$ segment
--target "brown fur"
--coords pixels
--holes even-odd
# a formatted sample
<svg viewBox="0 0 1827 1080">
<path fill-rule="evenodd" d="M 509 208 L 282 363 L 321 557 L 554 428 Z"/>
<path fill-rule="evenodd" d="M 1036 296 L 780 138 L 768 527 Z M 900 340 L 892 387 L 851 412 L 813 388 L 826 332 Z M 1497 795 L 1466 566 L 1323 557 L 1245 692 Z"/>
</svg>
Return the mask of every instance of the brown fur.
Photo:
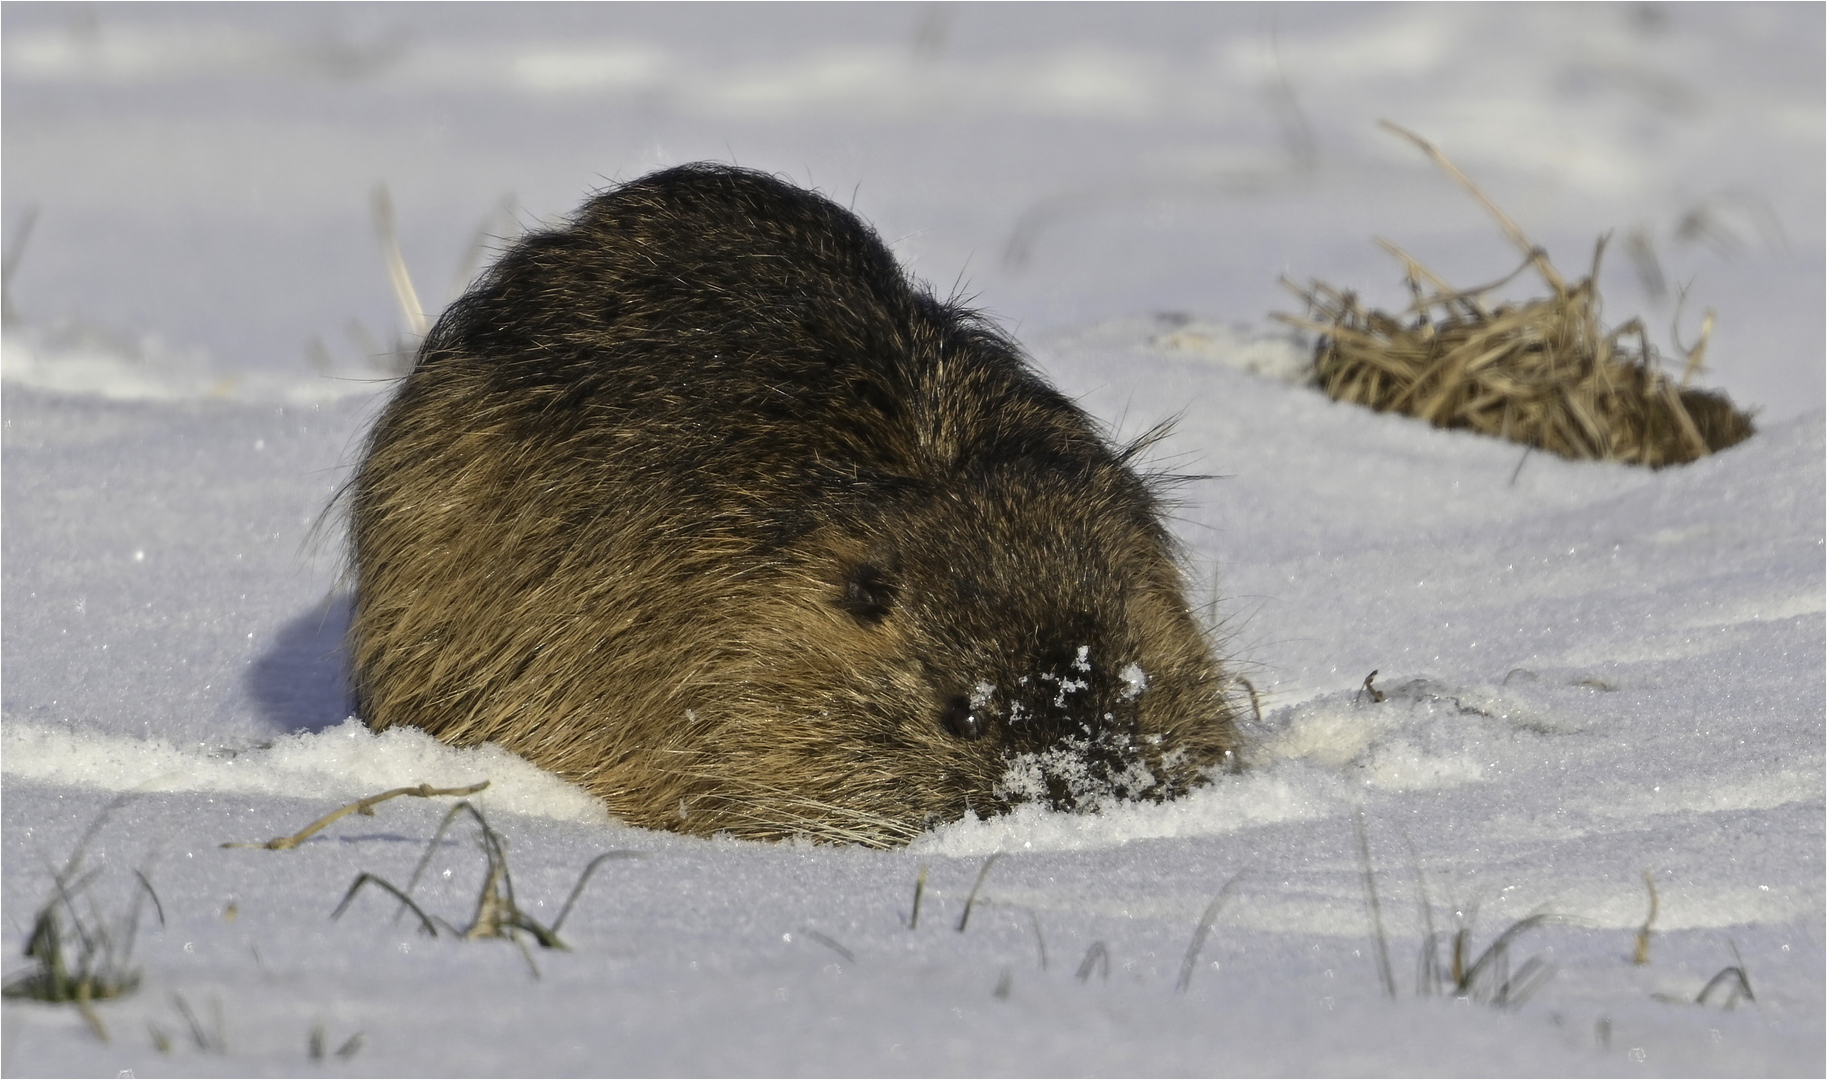
<svg viewBox="0 0 1827 1080">
<path fill-rule="evenodd" d="M 460 746 L 492 740 L 593 791 L 625 822 L 695 833 L 895 845 L 934 824 L 1036 798 L 1061 808 L 1094 808 L 1110 797 L 1166 799 L 1201 784 L 1236 744 L 1225 680 L 1188 605 L 1155 490 L 1085 414 L 1032 373 L 1013 344 L 973 314 L 916 290 L 869 227 L 825 198 L 748 170 L 697 164 L 654 174 L 593 198 L 570 226 L 526 237 L 441 318 L 372 435 L 349 496 L 356 603 L 351 637 L 362 716 L 375 728 L 410 723 Z"/>
</svg>

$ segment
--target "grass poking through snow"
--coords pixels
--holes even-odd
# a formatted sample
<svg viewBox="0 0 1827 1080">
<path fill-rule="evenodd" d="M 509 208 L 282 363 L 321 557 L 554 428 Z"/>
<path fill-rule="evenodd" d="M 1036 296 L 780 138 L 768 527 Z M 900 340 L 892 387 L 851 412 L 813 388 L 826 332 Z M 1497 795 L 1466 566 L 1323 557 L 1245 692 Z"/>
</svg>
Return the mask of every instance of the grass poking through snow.
<svg viewBox="0 0 1827 1080">
<path fill-rule="evenodd" d="M 981 889 L 992 868 L 1002 855 L 998 852 L 989 856 L 983 864 L 968 896 L 959 922 L 956 929 L 961 933 L 965 931 L 970 917 Z"/>
<path fill-rule="evenodd" d="M 368 871 L 358 875 L 330 917 L 337 920 L 350 906 L 363 886 L 372 884 L 395 897 L 400 903 L 399 915 L 410 909 L 419 919 L 420 931 L 436 938 L 440 929 L 465 941 L 496 937 L 514 942 L 536 978 L 540 973 L 521 937 L 530 935 L 542 949 L 568 949 L 557 934 L 587 883 L 601 864 L 612 859 L 642 857 L 639 852 L 615 851 L 598 855 L 585 867 L 549 928 L 518 907 L 506 854 L 507 840 L 489 825 L 480 810 L 466 800 L 451 807 L 431 839 L 405 890 Z M 411 896 L 446 832 L 460 815 L 466 813 L 473 819 L 479 830 L 478 841 L 486 860 L 486 870 L 473 915 L 464 929 L 425 912 Z"/>
<path fill-rule="evenodd" d="M 0 991 L 5 997 L 74 1005 L 96 1037 L 107 1042 L 108 1032 L 92 1003 L 129 995 L 139 986 L 141 976 L 131 959 L 145 902 L 150 899 L 161 926 L 165 923 L 163 906 L 143 871 L 134 871 L 138 888 L 126 913 L 112 920 L 103 914 L 91 891 L 103 870 L 84 868 L 83 860 L 91 841 L 113 811 L 125 801 L 124 796 L 105 807 L 86 831 L 61 870 L 53 872 L 52 894 L 35 913 L 23 952 L 31 966 L 6 980 Z"/>
<path fill-rule="evenodd" d="M 1643 875 L 1649 894 L 1649 907 L 1648 914 L 1638 933 L 1632 962 L 1638 966 L 1648 965 L 1649 960 L 1652 929 L 1658 912 L 1659 899 L 1652 874 L 1646 870 Z"/>
<path fill-rule="evenodd" d="M 1217 916 L 1243 876 L 1241 871 L 1234 875 L 1221 887 L 1203 912 L 1184 956 L 1176 986 L 1177 991 L 1183 993 L 1188 989 L 1199 956 Z M 1090 957 L 1087 953 L 1086 965 L 1090 964 Z M 1108 964 L 1106 958 L 1105 969 L 1108 975 Z"/>
</svg>

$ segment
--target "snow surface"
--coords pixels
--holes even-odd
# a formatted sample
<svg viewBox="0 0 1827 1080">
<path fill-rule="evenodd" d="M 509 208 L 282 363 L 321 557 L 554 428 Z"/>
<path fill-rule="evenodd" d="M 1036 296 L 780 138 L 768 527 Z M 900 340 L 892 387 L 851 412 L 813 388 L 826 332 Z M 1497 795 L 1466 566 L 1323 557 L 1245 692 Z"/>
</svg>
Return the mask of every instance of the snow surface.
<svg viewBox="0 0 1827 1080">
<path fill-rule="evenodd" d="M 1827 712 L 1823 464 L 1824 118 L 1821 6 L 434 7 L 6 7 L 0 32 L 9 320 L 5 335 L 0 890 L 7 976 L 59 867 L 91 826 L 88 897 L 105 919 L 130 911 L 142 870 L 164 913 L 141 911 L 135 994 L 98 1005 L 106 1043 L 70 1007 L 6 1001 L 0 1043 L 5 1074 L 976 1073 L 1815 1074 L 1824 1072 L 1824 716 Z M 383 353 L 402 333 L 368 215 L 374 184 L 392 190 L 405 254 L 429 308 L 456 294 L 476 230 L 557 219 L 600 184 L 700 157 L 772 169 L 854 204 L 937 289 L 964 288 L 1019 334 L 1051 377 L 1126 434 L 1178 416 L 1160 461 L 1195 474 L 1174 521 L 1215 601 L 1225 651 L 1264 697 L 1243 772 L 1173 804 L 955 823 L 895 853 L 681 838 L 618 826 L 590 798 L 495 748 L 456 752 L 410 730 L 373 735 L 351 719 L 340 658 L 339 525 L 322 517 L 386 388 Z M 1663 473 L 1561 460 L 1332 403 L 1285 378 L 1301 347 L 1266 317 L 1293 304 L 1276 279 L 1319 277 L 1389 304 L 1402 294 L 1380 234 L 1464 284 L 1508 273 L 1516 258 L 1475 205 L 1374 122 L 1387 116 L 1435 139 L 1569 269 L 1583 268 L 1600 233 L 1618 230 L 1601 280 L 1615 321 L 1641 314 L 1662 347 L 1717 309 L 1707 379 L 1759 410 L 1760 434 L 1727 453 Z M 405 885 L 450 800 L 395 799 L 285 852 L 219 847 L 291 833 L 340 804 L 396 786 L 487 779 L 475 801 L 505 840 L 521 906 L 549 925 L 587 862 L 612 850 L 561 929 L 567 952 L 495 942 L 422 937 L 372 888 L 327 918 L 362 871 Z M 1532 913 L 1552 917 L 1513 939 L 1512 972 L 1538 957 L 1554 975 L 1514 1007 L 1416 991 L 1424 931 L 1470 923 L 1476 948 Z M 454 826 L 417 893 L 431 914 L 467 926 L 486 867 L 471 824 Z M 1385 996 L 1356 830 L 1361 812 L 1397 994 Z M 1756 1000 L 1693 1002 L 1711 977 L 1740 965 Z M 1633 964 L 1649 872 L 1660 897 L 1647 965 Z"/>
</svg>

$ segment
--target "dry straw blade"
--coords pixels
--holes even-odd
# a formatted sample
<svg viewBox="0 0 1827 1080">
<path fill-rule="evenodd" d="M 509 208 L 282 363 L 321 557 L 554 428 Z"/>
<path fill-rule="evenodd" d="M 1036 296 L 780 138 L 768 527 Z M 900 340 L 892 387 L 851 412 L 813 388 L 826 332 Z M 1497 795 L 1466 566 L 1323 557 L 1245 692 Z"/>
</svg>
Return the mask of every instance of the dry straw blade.
<svg viewBox="0 0 1827 1080">
<path fill-rule="evenodd" d="M 1589 274 L 1571 283 L 1501 210 L 1432 145 L 1402 128 L 1384 125 L 1416 144 L 1484 206 L 1526 260 L 1521 268 L 1496 282 L 1473 289 L 1456 289 L 1412 256 L 1384 240 L 1378 243 L 1402 263 L 1413 302 L 1399 314 L 1365 308 L 1354 294 L 1317 281 L 1305 288 L 1289 287 L 1307 303 L 1307 315 L 1276 317 L 1319 334 L 1311 378 L 1332 398 L 1419 417 L 1439 427 L 1467 429 L 1548 450 L 1566 458 L 1613 460 L 1655 467 L 1688 462 L 1743 441 L 1753 433 L 1751 419 L 1722 394 L 1685 387 L 1705 352 L 1714 320 L 1708 312 L 1679 384 L 1666 377 L 1638 319 L 1609 330 L 1602 323 L 1597 277 L 1606 242 L 1597 242 Z M 1533 267 L 1552 295 L 1516 304 L 1487 305 L 1483 297 Z"/>
</svg>

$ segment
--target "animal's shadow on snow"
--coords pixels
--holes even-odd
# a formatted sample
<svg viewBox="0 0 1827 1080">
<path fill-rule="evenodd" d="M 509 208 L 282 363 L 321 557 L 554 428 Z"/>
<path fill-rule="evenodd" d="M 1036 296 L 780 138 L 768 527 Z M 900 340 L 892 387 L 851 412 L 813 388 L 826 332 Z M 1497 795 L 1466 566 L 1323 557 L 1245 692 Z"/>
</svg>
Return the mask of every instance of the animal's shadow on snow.
<svg viewBox="0 0 1827 1080">
<path fill-rule="evenodd" d="M 350 665 L 343 642 L 351 617 L 351 603 L 345 595 L 327 599 L 285 623 L 266 651 L 252 662 L 248 676 L 250 692 L 261 718 L 279 732 L 318 732 L 341 723 L 355 711 Z"/>
</svg>

